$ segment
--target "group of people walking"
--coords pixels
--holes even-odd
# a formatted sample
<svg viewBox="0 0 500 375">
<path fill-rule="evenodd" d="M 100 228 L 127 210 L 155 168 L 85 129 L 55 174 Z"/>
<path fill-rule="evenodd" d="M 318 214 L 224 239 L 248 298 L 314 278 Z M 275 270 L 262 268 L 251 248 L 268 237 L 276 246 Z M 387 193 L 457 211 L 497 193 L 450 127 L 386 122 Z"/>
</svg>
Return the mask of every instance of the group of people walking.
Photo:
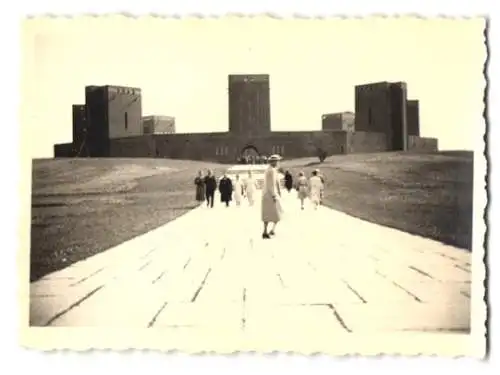
<svg viewBox="0 0 500 375">
<path fill-rule="evenodd" d="M 254 196 L 257 189 L 257 183 L 254 178 L 251 171 L 248 172 L 248 176 L 245 180 L 241 180 L 239 175 L 237 174 L 234 181 L 225 173 L 218 183 L 212 171 L 209 169 L 204 177 L 202 171 L 200 171 L 195 179 L 194 183 L 196 187 L 196 200 L 199 202 L 206 202 L 208 207 L 213 208 L 214 206 L 214 196 L 216 191 L 219 191 L 222 203 L 224 203 L 228 208 L 234 197 L 234 200 L 237 206 L 241 205 L 243 200 L 247 199 L 250 206 L 253 206 L 255 201 Z"/>
<path fill-rule="evenodd" d="M 321 203 L 323 198 L 324 186 L 325 181 L 318 168 L 312 172 L 312 176 L 308 179 L 305 175 L 303 171 L 299 172 L 295 185 L 294 183 L 292 174 L 288 171 L 285 172 L 285 185 L 286 189 L 290 192 L 294 187 L 298 193 L 298 197 L 300 201 L 302 211 L 304 208 L 304 203 L 307 197 L 309 197 L 314 206 L 316 210 Z"/>
<path fill-rule="evenodd" d="M 239 175 L 235 175 L 234 181 L 225 174 L 218 182 L 210 169 L 204 177 L 201 170 L 194 181 L 196 188 L 196 201 L 201 202 L 206 201 L 207 207 L 213 207 L 215 191 L 219 190 L 222 202 L 228 207 L 233 199 L 238 207 L 243 200 L 247 199 L 251 207 L 255 202 L 255 193 L 258 187 L 250 170 L 246 179 L 242 181 Z M 270 239 L 275 235 L 276 227 L 282 218 L 283 210 L 281 202 L 282 196 L 278 168 L 278 164 L 281 159 L 280 155 L 272 155 L 267 160 L 269 165 L 264 174 L 263 182 L 261 215 L 263 226 L 262 239 Z M 316 169 L 308 179 L 303 172 L 299 173 L 295 182 L 293 177 L 289 170 L 285 172 L 284 183 L 285 189 L 290 193 L 295 188 L 303 211 L 305 201 L 308 196 L 316 210 L 323 200 L 324 178 Z"/>
</svg>

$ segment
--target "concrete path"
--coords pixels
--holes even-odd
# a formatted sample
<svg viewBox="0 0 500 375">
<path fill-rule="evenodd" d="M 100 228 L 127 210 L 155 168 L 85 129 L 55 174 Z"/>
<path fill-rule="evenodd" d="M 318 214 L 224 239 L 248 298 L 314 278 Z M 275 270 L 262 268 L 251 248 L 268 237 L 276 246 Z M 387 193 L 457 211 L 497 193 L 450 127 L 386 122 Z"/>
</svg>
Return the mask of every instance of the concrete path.
<svg viewBox="0 0 500 375">
<path fill-rule="evenodd" d="M 286 214 L 278 227 L 276 237 L 270 240 L 261 240 L 260 202 L 254 207 L 243 206 L 226 208 L 219 203 L 212 210 L 203 206 L 166 225 L 102 253 L 47 276 L 31 284 L 30 322 L 32 326 L 94 326 L 132 328 L 151 327 L 164 329 L 185 339 L 196 333 L 242 335 L 249 339 L 262 341 L 269 337 L 332 337 L 337 334 L 351 332 L 364 334 L 409 331 L 468 331 L 470 327 L 471 253 L 426 239 L 366 222 L 327 208 L 301 210 L 294 194 L 282 198 Z"/>
</svg>

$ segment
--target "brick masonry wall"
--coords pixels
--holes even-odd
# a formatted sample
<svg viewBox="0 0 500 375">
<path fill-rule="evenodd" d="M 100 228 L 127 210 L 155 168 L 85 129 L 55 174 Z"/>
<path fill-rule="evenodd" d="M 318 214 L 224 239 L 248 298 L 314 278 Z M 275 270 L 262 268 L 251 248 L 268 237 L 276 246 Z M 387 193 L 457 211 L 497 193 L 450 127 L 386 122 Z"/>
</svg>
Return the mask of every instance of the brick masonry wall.
<svg viewBox="0 0 500 375">
<path fill-rule="evenodd" d="M 298 157 L 317 156 L 317 147 L 323 148 L 329 155 L 345 153 L 346 149 L 347 132 L 341 131 L 306 131 L 302 132 L 274 132 L 269 136 L 254 137 L 236 136 L 229 133 L 176 134 L 168 135 L 153 135 L 154 139 L 155 156 L 167 158 L 182 159 L 205 160 L 232 163 L 236 161 L 245 147 L 250 146 L 257 148 L 258 152 L 265 155 L 269 155 L 273 153 L 279 153 L 286 157 Z"/>
<path fill-rule="evenodd" d="M 156 122 L 155 124 L 154 133 L 161 134 L 161 133 L 166 134 L 175 134 L 176 132 L 175 119 L 174 117 L 159 117 Z"/>
<path fill-rule="evenodd" d="M 389 82 L 380 82 L 355 87 L 355 131 L 386 133 L 385 134 L 389 135 L 391 131 L 390 124 L 390 109 Z"/>
<path fill-rule="evenodd" d="M 390 126 L 390 130 L 388 133 L 388 149 L 391 151 L 404 151 L 408 149 L 407 113 L 407 86 L 405 82 L 390 83 L 390 116 L 389 120 Z"/>
<path fill-rule="evenodd" d="M 391 151 L 402 150 L 407 149 L 407 113 L 406 83 L 402 82 L 393 83 L 385 82 L 380 82 L 356 86 L 355 91 L 355 130 L 363 132 L 385 133 L 387 141 L 387 149 Z"/>
<path fill-rule="evenodd" d="M 152 135 L 145 135 L 144 136 L 130 137 L 114 139 L 110 140 L 110 156 L 115 157 L 155 157 L 155 141 Z"/>
<path fill-rule="evenodd" d="M 387 151 L 387 138 L 385 134 L 381 133 L 357 132 L 347 133 L 347 153 L 361 153 L 382 152 Z"/>
<path fill-rule="evenodd" d="M 350 131 L 352 132 L 355 131 L 355 114 L 350 112 L 344 112 L 342 116 L 343 130 Z"/>
<path fill-rule="evenodd" d="M 142 134 L 142 99 L 141 92 L 138 88 L 118 87 L 109 86 L 108 89 L 108 110 L 109 132 L 109 138 L 112 139 L 116 138 L 135 137 Z"/>
<path fill-rule="evenodd" d="M 300 132 L 274 132 L 268 137 L 264 137 L 253 140 L 253 144 L 258 148 L 261 153 L 269 155 L 273 153 L 277 153 L 287 158 L 302 157 L 313 157 L 317 156 L 317 149 L 320 148 L 326 151 L 330 155 L 337 154 L 341 154 L 345 152 L 346 144 L 346 132 L 342 131 L 302 131 Z"/>
<path fill-rule="evenodd" d="M 65 143 L 63 144 L 55 144 L 54 147 L 54 156 L 55 158 L 64 157 L 73 157 L 75 154 L 72 143 Z"/>
<path fill-rule="evenodd" d="M 420 136 L 419 110 L 419 100 L 407 100 L 407 118 L 408 136 Z"/>
<path fill-rule="evenodd" d="M 318 147 L 324 149 L 330 155 L 349 153 L 359 153 L 382 152 L 387 151 L 386 134 L 380 133 L 333 131 L 305 131 L 303 132 L 275 132 L 271 137 L 261 137 L 249 139 L 245 137 L 232 136 L 228 133 L 181 134 L 165 135 L 148 135 L 115 139 L 110 140 L 110 157 L 153 157 L 215 161 L 226 163 L 234 163 L 245 146 L 254 146 L 262 154 L 267 155 L 278 153 L 287 158 L 316 157 Z M 421 152 L 438 151 L 438 139 L 409 136 L 409 149 L 414 152 L 423 151 Z M 74 156 L 72 143 L 54 145 L 54 151 L 55 157 L 67 157 Z"/>
<path fill-rule="evenodd" d="M 340 113 L 336 113 L 324 114 L 322 117 L 322 129 L 327 131 L 332 130 L 338 130 L 351 131 L 351 132 L 355 130 L 355 117 L 354 113 L 348 112 L 344 112 Z"/>
<path fill-rule="evenodd" d="M 438 151 L 438 139 L 434 138 L 419 137 L 412 135 L 408 137 L 408 146 L 409 151 L 418 152 L 433 152 Z"/>
<path fill-rule="evenodd" d="M 342 130 L 343 128 L 342 114 L 340 113 L 337 113 L 333 114 L 324 114 L 322 117 L 322 130 Z"/>
<path fill-rule="evenodd" d="M 269 75 L 228 75 L 228 87 L 229 131 L 234 135 L 258 136 L 269 133 L 271 128 L 270 103 L 270 88 Z"/>
<path fill-rule="evenodd" d="M 109 156 L 109 123 L 107 119 L 108 101 L 108 93 L 106 87 L 102 86 L 87 86 L 85 89 L 85 99 L 87 111 L 87 128 L 86 147 L 91 157 L 104 157 Z"/>
</svg>

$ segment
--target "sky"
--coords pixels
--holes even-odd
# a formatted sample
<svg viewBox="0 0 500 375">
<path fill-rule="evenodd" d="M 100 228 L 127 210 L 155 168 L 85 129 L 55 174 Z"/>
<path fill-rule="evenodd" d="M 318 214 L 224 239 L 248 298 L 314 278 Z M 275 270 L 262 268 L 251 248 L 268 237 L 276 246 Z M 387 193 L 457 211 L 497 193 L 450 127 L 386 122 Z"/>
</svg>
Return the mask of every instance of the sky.
<svg viewBox="0 0 500 375">
<path fill-rule="evenodd" d="M 483 69 L 487 54 L 484 39 L 485 22 L 481 19 L 409 18 L 290 19 L 229 17 L 221 19 L 167 19 L 151 17 L 133 18 L 123 16 L 89 17 L 74 18 L 38 18 L 24 21 L 22 28 L 21 104 L 20 115 L 24 149 L 32 158 L 53 157 L 53 144 L 71 142 L 72 132 L 72 104 L 84 104 L 85 85 L 114 85 L 140 87 L 142 91 L 143 115 L 175 115 L 177 132 L 199 132 L 224 131 L 228 130 L 227 75 L 232 74 L 269 74 L 271 91 L 271 130 L 320 130 L 322 113 L 354 111 L 354 87 L 358 84 L 382 81 L 406 81 L 408 86 L 408 98 L 420 100 L 420 127 L 422 136 L 439 138 L 440 149 L 474 149 L 484 132 L 483 95 L 485 84 Z"/>
</svg>

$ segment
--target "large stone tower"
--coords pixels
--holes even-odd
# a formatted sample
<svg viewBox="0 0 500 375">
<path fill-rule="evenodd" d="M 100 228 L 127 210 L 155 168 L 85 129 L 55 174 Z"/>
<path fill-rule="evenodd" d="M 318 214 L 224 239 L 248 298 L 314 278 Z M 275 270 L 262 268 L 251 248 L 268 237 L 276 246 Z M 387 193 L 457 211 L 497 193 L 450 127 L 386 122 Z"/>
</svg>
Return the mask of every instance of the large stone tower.
<svg viewBox="0 0 500 375">
<path fill-rule="evenodd" d="M 269 75 L 261 74 L 256 75 L 229 75 L 228 79 L 229 103 L 229 132 L 235 135 L 239 135 L 248 137 L 264 135 L 271 131 L 270 122 L 270 98 Z"/>
<path fill-rule="evenodd" d="M 72 121 L 73 129 L 72 154 L 75 156 L 86 157 L 90 156 L 89 151 L 85 144 L 86 140 L 86 134 L 88 125 L 87 120 L 87 114 L 86 105 L 77 104 L 72 106 Z"/>
<path fill-rule="evenodd" d="M 355 91 L 355 131 L 384 133 L 386 136 L 388 151 L 404 151 L 408 149 L 407 110 L 407 90 L 406 83 L 402 82 L 390 83 L 392 82 L 380 82 L 356 86 Z"/>
<path fill-rule="evenodd" d="M 420 136 L 420 130 L 419 101 L 417 100 L 408 100 L 407 105 L 408 128 L 408 136 Z"/>
<path fill-rule="evenodd" d="M 138 136 L 142 134 L 142 105 L 141 90 L 137 88 L 114 86 L 87 86 L 85 94 L 86 98 L 87 120 L 87 141 L 91 150 L 90 152 L 92 156 L 101 157 L 109 156 L 109 140 L 112 139 Z"/>
</svg>

